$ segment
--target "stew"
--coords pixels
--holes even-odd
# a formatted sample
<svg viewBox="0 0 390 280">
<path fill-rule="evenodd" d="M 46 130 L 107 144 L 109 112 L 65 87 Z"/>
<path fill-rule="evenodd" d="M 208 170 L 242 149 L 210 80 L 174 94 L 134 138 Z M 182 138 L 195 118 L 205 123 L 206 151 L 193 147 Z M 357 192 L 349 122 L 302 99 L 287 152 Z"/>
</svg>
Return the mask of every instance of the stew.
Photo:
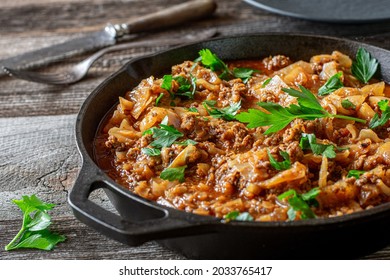
<svg viewBox="0 0 390 280">
<path fill-rule="evenodd" d="M 278 221 L 333 217 L 367 209 L 390 201 L 390 86 L 374 77 L 379 63 L 361 48 L 353 59 L 339 51 L 314 56 L 308 61 L 294 61 L 281 54 L 260 59 L 224 62 L 209 50 L 201 50 L 199 59 L 174 65 L 171 72 L 159 78 L 151 76 L 143 80 L 132 90 L 120 97 L 118 105 L 102 124 L 95 139 L 96 162 L 113 179 L 136 194 L 166 206 L 201 215 L 211 215 L 228 220 Z"/>
</svg>

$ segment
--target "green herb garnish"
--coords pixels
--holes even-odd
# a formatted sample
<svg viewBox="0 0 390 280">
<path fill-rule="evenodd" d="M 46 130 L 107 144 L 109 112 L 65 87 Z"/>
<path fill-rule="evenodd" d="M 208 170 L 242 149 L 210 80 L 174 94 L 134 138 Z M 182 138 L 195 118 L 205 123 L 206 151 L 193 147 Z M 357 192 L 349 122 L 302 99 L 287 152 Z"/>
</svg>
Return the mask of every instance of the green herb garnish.
<svg viewBox="0 0 390 280">
<path fill-rule="evenodd" d="M 342 100 L 341 104 L 344 109 L 356 109 L 355 103 L 354 105 L 351 101 L 347 100 L 349 99 L 346 99 Z"/>
<path fill-rule="evenodd" d="M 390 118 L 390 111 L 389 100 L 382 100 L 378 102 L 378 106 L 382 113 L 380 119 L 378 113 L 375 113 L 374 117 L 371 120 L 369 124 L 370 129 L 371 128 L 374 128 L 385 125 L 389 120 Z"/>
<path fill-rule="evenodd" d="M 164 95 L 164 93 L 160 93 L 160 95 L 156 98 L 155 105 L 157 106 Z"/>
<path fill-rule="evenodd" d="M 192 107 L 187 109 L 189 110 L 187 111 L 192 112 L 199 113 L 198 109 L 194 107 Z"/>
<path fill-rule="evenodd" d="M 203 103 L 203 107 L 204 105 L 205 104 L 210 107 L 215 107 L 215 104 L 218 102 L 214 100 L 204 100 Z"/>
<path fill-rule="evenodd" d="M 22 200 L 12 200 L 21 210 L 23 213 L 23 220 L 21 229 L 9 244 L 4 247 L 8 251 L 21 248 L 32 248 L 44 250 L 52 250 L 56 244 L 65 240 L 65 236 L 51 232 L 48 228 L 51 223 L 51 216 L 46 213 L 56 205 L 43 202 L 34 195 L 31 196 L 22 196 Z"/>
<path fill-rule="evenodd" d="M 166 90 L 172 95 L 173 93 L 171 92 L 172 88 L 172 83 L 173 79 L 172 75 L 164 75 L 162 79 L 161 89 L 162 88 Z"/>
<path fill-rule="evenodd" d="M 160 126 L 160 128 L 154 127 L 147 130 L 143 132 L 143 135 L 152 134 L 152 135 L 155 140 L 150 143 L 150 145 L 154 148 L 160 149 L 163 147 L 168 147 L 172 145 L 177 139 L 183 136 L 184 136 L 184 134 L 180 132 L 172 126 L 170 126 L 166 124 L 168 119 L 166 116 L 164 119 L 159 126 Z"/>
<path fill-rule="evenodd" d="M 316 137 L 314 134 L 310 134 L 302 133 L 302 137 L 299 145 L 303 150 L 307 149 L 311 149 L 314 154 L 318 155 L 322 155 L 328 158 L 334 158 L 336 157 L 335 148 L 333 145 L 329 144 L 329 145 L 317 143 Z"/>
<path fill-rule="evenodd" d="M 271 82 L 272 78 L 269 78 L 267 79 L 263 82 L 262 87 L 263 88 Z"/>
<path fill-rule="evenodd" d="M 161 150 L 156 148 L 143 148 L 141 149 L 142 153 L 143 153 L 149 156 L 160 156 L 161 154 Z"/>
<path fill-rule="evenodd" d="M 252 216 L 247 212 L 241 212 L 241 213 L 238 211 L 232 211 L 230 212 L 224 216 L 224 220 L 228 221 L 232 220 L 241 221 L 252 221 L 254 220 Z"/>
<path fill-rule="evenodd" d="M 328 80 L 323 86 L 319 88 L 318 93 L 318 95 L 322 96 L 327 95 L 344 86 L 340 78 L 341 78 L 343 74 L 342 72 L 339 72 L 337 73 L 328 79 Z"/>
<path fill-rule="evenodd" d="M 365 173 L 367 171 L 355 170 L 349 170 L 347 176 L 347 178 L 354 177 L 357 179 L 359 179 L 361 175 Z"/>
<path fill-rule="evenodd" d="M 183 146 L 194 145 L 198 144 L 199 143 L 191 139 L 187 139 L 187 140 L 179 142 L 174 142 L 175 144 Z"/>
<path fill-rule="evenodd" d="M 368 82 L 373 76 L 376 72 L 379 64 L 377 60 L 371 56 L 371 55 L 368 51 L 363 48 L 359 48 L 357 52 L 355 61 L 353 61 L 351 69 L 352 73 L 357 79 L 363 83 L 368 83 Z"/>
<path fill-rule="evenodd" d="M 159 178 L 170 181 L 174 181 L 178 180 L 180 182 L 184 182 L 185 178 L 184 176 L 185 172 L 185 170 L 187 167 L 187 165 L 179 167 L 177 167 L 165 168 L 161 173 Z"/>
<path fill-rule="evenodd" d="M 200 60 L 204 66 L 205 66 L 213 71 L 219 71 L 230 72 L 230 71 L 225 63 L 215 54 L 210 51 L 212 50 L 207 49 L 203 49 L 199 51 L 199 54 L 201 59 Z"/>
<path fill-rule="evenodd" d="M 163 78 L 161 87 L 169 92 L 171 96 L 171 98 L 175 98 L 175 96 L 184 96 L 193 99 L 196 91 L 196 79 L 194 76 L 190 75 L 191 79 L 191 81 L 189 81 L 185 78 L 181 76 L 177 76 L 173 77 L 172 75 L 164 75 Z M 172 81 L 175 80 L 179 85 L 179 87 L 176 92 L 172 92 Z"/>
<path fill-rule="evenodd" d="M 363 123 L 366 121 L 364 120 L 342 115 L 331 114 L 322 107 L 315 96 L 308 90 L 304 87 L 300 85 L 301 92 L 292 88 L 288 89 L 284 88 L 283 90 L 290 95 L 296 97 L 299 105 L 292 104 L 290 107 L 283 107 L 277 103 L 267 102 L 260 102 L 257 104 L 269 112 L 267 113 L 257 109 L 249 109 L 248 112 L 242 112 L 235 117 L 239 122 L 248 123 L 247 128 L 254 128 L 262 126 L 270 126 L 264 133 L 265 135 L 277 132 L 286 127 L 289 123 L 295 119 L 313 120 L 317 118 L 322 118 L 329 117 L 345 119 Z"/>
<path fill-rule="evenodd" d="M 315 199 L 320 192 L 319 188 L 312 188 L 309 192 L 302 194 L 298 194 L 295 190 L 291 189 L 278 196 L 279 200 L 287 199 L 288 204 L 289 202 L 290 207 L 287 213 L 290 221 L 295 220 L 297 212 L 300 212 L 301 219 L 305 219 L 316 218 L 316 216 L 312 210 L 311 210 L 310 206 L 318 207 L 318 201 Z"/>
<path fill-rule="evenodd" d="M 243 83 L 247 83 L 248 81 L 252 76 L 255 72 L 258 72 L 258 70 L 256 70 L 248 68 L 234 68 L 233 71 L 233 76 L 237 78 L 241 78 L 243 82 Z"/>
<path fill-rule="evenodd" d="M 196 77 L 190 75 L 191 79 L 191 81 L 189 81 L 183 77 L 181 76 L 174 77 L 173 79 L 179 83 L 179 88 L 176 93 L 176 95 L 188 97 L 188 98 L 193 99 L 196 91 Z"/>
<path fill-rule="evenodd" d="M 283 157 L 284 161 L 280 162 L 276 161 L 276 160 L 272 155 L 268 149 L 267 151 L 269 158 L 270 164 L 277 170 L 286 170 L 290 168 L 291 167 L 291 163 L 290 158 L 288 153 L 284 151 L 280 151 L 279 154 Z"/>
<path fill-rule="evenodd" d="M 199 51 L 200 58 L 195 61 L 201 61 L 204 66 L 214 71 L 222 71 L 222 73 L 218 76 L 222 79 L 227 80 L 231 77 L 241 78 L 245 84 L 254 73 L 259 71 L 258 70 L 247 68 L 235 68 L 231 71 L 228 67 L 217 55 L 213 53 L 208 49 L 203 49 Z"/>
<path fill-rule="evenodd" d="M 203 102 L 204 109 L 205 108 L 209 115 L 215 118 L 220 118 L 224 119 L 228 121 L 232 121 L 235 120 L 235 116 L 240 108 L 241 108 L 241 101 L 240 101 L 236 103 L 231 103 L 231 105 L 227 107 L 223 108 L 216 108 L 215 105 L 216 102 L 212 100 L 207 100 Z"/>
</svg>

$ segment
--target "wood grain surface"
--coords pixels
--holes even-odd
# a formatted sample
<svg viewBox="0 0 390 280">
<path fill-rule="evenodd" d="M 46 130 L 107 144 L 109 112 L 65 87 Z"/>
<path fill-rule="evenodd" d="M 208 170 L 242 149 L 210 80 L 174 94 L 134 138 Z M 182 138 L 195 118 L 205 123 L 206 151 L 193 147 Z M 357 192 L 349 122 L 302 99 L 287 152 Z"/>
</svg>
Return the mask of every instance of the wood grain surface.
<svg viewBox="0 0 390 280">
<path fill-rule="evenodd" d="M 18 80 L 8 77 L 0 77 L 0 259 L 183 259 L 181 255 L 164 248 L 155 242 L 150 242 L 138 247 L 129 247 L 107 238 L 75 219 L 67 202 L 67 195 L 74 182 L 80 167 L 80 159 L 75 143 L 73 131 L 77 112 L 88 94 L 109 75 L 131 58 L 158 51 L 170 47 L 157 44 L 108 54 L 95 63 L 85 80 L 70 86 L 50 86 Z M 184 1 L 173 0 L 3 0 L 0 3 L 0 59 L 64 41 L 81 35 L 86 32 L 98 30 L 108 22 L 116 23 L 123 22 L 142 14 L 146 14 Z M 275 32 L 321 34 L 344 37 L 390 49 L 390 22 L 375 23 L 360 25 L 349 25 L 317 23 L 275 15 L 252 7 L 238 0 L 217 0 L 218 8 L 214 16 L 156 33 L 152 34 L 141 34 L 136 40 L 147 41 L 150 36 L 154 38 L 179 37 L 189 32 L 197 32 L 206 28 L 216 27 L 220 36 L 248 33 Z M 60 244 L 51 253 L 34 250 L 4 251 L 4 247 L 19 229 L 21 221 L 20 211 L 9 200 L 36 193 L 41 198 L 58 205 L 51 212 L 53 219 L 53 229 L 67 236 L 67 241 Z M 37 71 L 59 71 L 83 59 L 86 55 L 71 58 Z M 390 247 L 365 257 L 369 259 L 390 259 Z M 93 193 L 93 200 L 107 208 L 112 208 L 104 193 Z"/>
</svg>

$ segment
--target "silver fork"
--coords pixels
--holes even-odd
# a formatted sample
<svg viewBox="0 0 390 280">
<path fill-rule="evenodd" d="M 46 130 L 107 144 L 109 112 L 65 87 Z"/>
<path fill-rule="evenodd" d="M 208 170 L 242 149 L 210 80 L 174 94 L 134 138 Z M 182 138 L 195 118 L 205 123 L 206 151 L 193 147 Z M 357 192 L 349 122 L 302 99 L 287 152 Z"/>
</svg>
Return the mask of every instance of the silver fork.
<svg viewBox="0 0 390 280">
<path fill-rule="evenodd" d="M 9 75 L 21 79 L 39 83 L 58 85 L 71 84 L 79 81 L 86 76 L 89 69 L 96 60 L 108 52 L 118 51 L 136 47 L 147 47 L 154 46 L 157 44 L 170 46 L 184 44 L 213 37 L 217 33 L 215 29 L 207 29 L 201 32 L 186 34 L 180 38 L 162 39 L 154 39 L 141 42 L 132 42 L 105 48 L 99 51 L 63 72 L 55 73 L 44 73 L 22 70 L 18 70 L 6 67 L 2 69 Z"/>
</svg>

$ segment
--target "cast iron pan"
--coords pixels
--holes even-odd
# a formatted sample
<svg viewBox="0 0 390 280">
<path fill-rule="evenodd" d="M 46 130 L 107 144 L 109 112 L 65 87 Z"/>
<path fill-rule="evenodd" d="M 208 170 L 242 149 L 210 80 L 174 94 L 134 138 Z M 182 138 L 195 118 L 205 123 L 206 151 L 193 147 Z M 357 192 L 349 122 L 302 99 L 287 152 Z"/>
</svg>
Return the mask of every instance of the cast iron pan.
<svg viewBox="0 0 390 280">
<path fill-rule="evenodd" d="M 199 49 L 209 48 L 224 60 L 245 59 L 257 59 L 272 55 L 283 54 L 289 56 L 294 60 L 307 59 L 316 54 L 323 54 L 338 50 L 353 57 L 361 45 L 380 61 L 381 68 L 378 77 L 390 82 L 390 51 L 356 42 L 336 38 L 300 35 L 272 34 L 256 34 L 210 40 L 172 49 L 149 56 L 132 60 L 96 88 L 82 106 L 77 118 L 76 127 L 76 138 L 79 151 L 82 157 L 82 167 L 69 197 L 69 203 L 78 219 L 109 237 L 131 246 L 137 246 L 147 241 L 154 240 L 190 258 L 215 259 L 344 259 L 357 258 L 381 248 L 390 242 L 390 203 L 357 213 L 329 219 L 317 219 L 288 222 L 237 222 L 223 223 L 218 218 L 201 216 L 165 207 L 144 199 L 130 192 L 110 179 L 94 162 L 93 141 L 99 124 L 108 111 L 117 103 L 118 97 L 138 84 L 142 79 L 153 75 L 158 77 L 169 72 L 172 65 L 197 58 Z M 120 215 L 108 211 L 92 202 L 89 198 L 91 192 L 102 187 Z"/>
</svg>

